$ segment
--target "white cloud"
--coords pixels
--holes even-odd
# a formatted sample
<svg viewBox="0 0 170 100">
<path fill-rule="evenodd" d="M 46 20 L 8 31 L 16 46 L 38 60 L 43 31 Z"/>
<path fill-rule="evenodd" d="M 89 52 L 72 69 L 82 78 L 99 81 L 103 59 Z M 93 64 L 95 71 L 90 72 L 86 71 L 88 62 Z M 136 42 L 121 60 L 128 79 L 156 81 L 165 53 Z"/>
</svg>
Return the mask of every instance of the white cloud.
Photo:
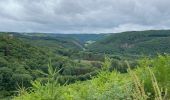
<svg viewBox="0 0 170 100">
<path fill-rule="evenodd" d="M 116 32 L 136 30 L 159 29 L 166 29 L 170 28 L 170 0 L 0 0 L 0 31 L 5 31 L 40 32 L 65 32 L 69 33 L 76 32 L 95 32 L 99 33 L 106 32 Z"/>
</svg>

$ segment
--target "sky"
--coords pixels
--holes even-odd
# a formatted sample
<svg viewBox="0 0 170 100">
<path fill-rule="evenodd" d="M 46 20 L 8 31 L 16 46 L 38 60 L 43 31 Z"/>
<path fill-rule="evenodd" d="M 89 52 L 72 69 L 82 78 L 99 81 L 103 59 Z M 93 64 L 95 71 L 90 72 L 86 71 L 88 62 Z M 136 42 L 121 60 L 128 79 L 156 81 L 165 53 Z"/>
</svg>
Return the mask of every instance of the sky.
<svg viewBox="0 0 170 100">
<path fill-rule="evenodd" d="M 127 31 L 153 30 L 166 29 L 170 29 L 170 0 L 0 0 L 0 31 L 27 32 L 42 32 L 47 33 L 45 32 L 56 33 L 113 33 Z"/>
</svg>

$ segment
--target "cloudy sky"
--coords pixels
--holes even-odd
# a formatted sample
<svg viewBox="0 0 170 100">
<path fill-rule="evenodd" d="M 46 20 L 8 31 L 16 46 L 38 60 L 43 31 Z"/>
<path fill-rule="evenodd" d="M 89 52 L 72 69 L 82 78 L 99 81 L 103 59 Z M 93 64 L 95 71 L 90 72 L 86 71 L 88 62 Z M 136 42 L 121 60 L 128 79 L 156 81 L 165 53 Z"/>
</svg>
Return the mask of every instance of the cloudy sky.
<svg viewBox="0 0 170 100">
<path fill-rule="evenodd" d="M 128 31 L 137 30 L 162 29 L 170 29 L 170 0 L 0 0 L 0 31 L 6 31 L 29 32 L 43 32 L 66 33 L 104 33 Z"/>
</svg>

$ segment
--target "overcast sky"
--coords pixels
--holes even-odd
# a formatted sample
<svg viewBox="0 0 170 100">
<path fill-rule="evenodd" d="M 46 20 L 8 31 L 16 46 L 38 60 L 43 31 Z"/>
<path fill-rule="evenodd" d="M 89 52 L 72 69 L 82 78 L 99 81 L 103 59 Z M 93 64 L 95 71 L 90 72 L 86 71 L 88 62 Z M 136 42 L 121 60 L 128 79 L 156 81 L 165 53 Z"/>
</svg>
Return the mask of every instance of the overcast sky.
<svg viewBox="0 0 170 100">
<path fill-rule="evenodd" d="M 170 0 L 0 0 L 0 31 L 6 31 L 29 32 L 43 32 L 66 33 L 104 33 L 128 31 L 137 30 L 162 29 L 170 29 Z"/>
</svg>

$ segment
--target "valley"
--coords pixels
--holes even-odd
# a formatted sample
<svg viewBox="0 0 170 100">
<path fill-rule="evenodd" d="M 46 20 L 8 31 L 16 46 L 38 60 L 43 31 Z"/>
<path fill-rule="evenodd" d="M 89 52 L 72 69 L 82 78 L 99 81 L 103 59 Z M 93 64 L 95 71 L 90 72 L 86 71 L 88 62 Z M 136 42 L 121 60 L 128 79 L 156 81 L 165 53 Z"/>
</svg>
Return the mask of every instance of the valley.
<svg viewBox="0 0 170 100">
<path fill-rule="evenodd" d="M 141 88 L 145 88 L 146 92 L 150 92 L 154 94 L 155 91 L 149 88 L 153 84 L 150 80 L 143 76 L 139 75 L 146 72 L 151 69 L 147 70 L 144 68 L 151 65 L 156 67 L 151 68 L 155 76 L 160 87 L 165 87 L 169 89 L 169 79 L 165 78 L 169 75 L 169 70 L 170 36 L 170 30 L 150 30 L 148 31 L 135 31 L 119 33 L 91 34 L 63 34 L 29 33 L 5 32 L 0 32 L 0 98 L 14 98 L 14 100 L 20 100 L 21 98 L 25 98 L 21 100 L 29 100 L 32 98 L 40 98 L 36 100 L 40 100 L 43 98 L 55 100 L 56 97 L 61 98 L 58 100 L 77 100 L 85 98 L 88 100 L 88 97 L 99 100 L 99 98 L 104 99 L 108 95 L 108 99 L 115 98 L 130 98 L 132 94 L 125 93 L 128 91 L 123 91 L 123 84 L 129 84 L 127 88 L 133 89 L 131 86 L 133 82 L 133 78 L 134 77 L 130 75 L 133 73 L 140 78 L 144 78 L 146 87 L 136 87 L 135 89 Z M 134 79 L 135 81 L 139 81 L 139 85 L 143 84 L 137 79 Z M 23 88 L 27 90 L 23 90 L 25 94 L 20 93 Z M 49 95 L 45 96 L 45 91 L 49 93 Z M 159 69 L 161 74 L 156 74 Z M 161 67 L 162 66 L 166 68 L 156 69 Z M 42 91 L 42 98 L 39 96 Z M 63 94 L 57 93 L 65 91 Z M 114 83 L 117 86 L 112 87 Z M 118 91 L 121 93 L 117 93 L 113 91 Z M 74 96 L 76 93 L 80 93 L 78 95 Z M 90 95 L 90 94 L 97 93 L 99 94 Z M 153 79 L 153 76 L 148 78 Z M 34 92 L 33 90 L 28 88 L 33 88 Z M 91 89 L 94 87 L 94 90 Z M 169 93 L 169 90 L 166 92 Z"/>
</svg>

